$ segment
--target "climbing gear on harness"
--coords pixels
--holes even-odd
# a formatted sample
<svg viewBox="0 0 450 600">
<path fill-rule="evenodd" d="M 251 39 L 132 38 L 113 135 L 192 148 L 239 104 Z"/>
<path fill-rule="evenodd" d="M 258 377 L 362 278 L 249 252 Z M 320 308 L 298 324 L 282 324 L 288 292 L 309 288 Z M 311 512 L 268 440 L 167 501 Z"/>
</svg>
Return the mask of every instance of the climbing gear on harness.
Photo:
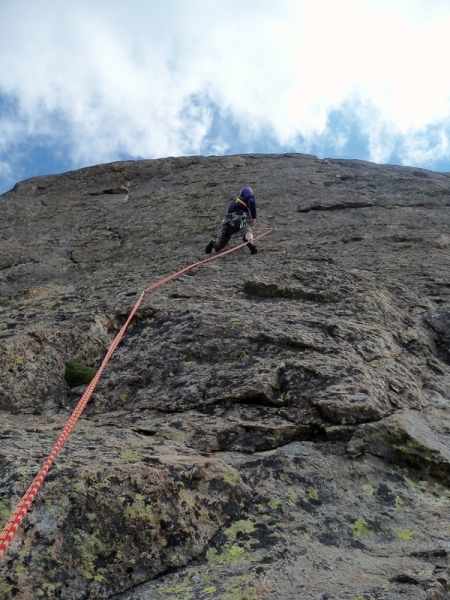
<svg viewBox="0 0 450 600">
<path fill-rule="evenodd" d="M 247 214 L 242 211 L 238 211 L 233 213 L 229 213 L 222 221 L 222 228 L 219 233 L 219 235 L 223 235 L 229 237 L 247 225 L 248 221 Z"/>
</svg>

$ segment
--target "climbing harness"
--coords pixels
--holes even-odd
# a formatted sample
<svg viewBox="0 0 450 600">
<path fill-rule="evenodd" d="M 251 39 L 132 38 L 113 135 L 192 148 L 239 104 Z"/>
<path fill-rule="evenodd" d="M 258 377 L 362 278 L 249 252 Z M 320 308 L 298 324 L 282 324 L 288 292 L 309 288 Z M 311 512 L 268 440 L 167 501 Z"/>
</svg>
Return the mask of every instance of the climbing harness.
<svg viewBox="0 0 450 600">
<path fill-rule="evenodd" d="M 146 294 L 198 266 L 226 255 L 247 245 L 245 242 L 230 249 L 192 264 L 146 288 L 141 293 L 124 324 L 111 345 L 100 367 L 81 398 L 54 446 L 48 458 L 24 495 L 0 534 L 0 561 L 5 553 L 28 511 L 38 492 L 52 464 L 75 426 L 90 398 L 105 368 L 117 347 Z M 254 241 L 263 237 L 271 232 L 273 228 L 256 228 L 264 232 L 255 237 Z M 117 296 L 133 296 L 139 292 L 122 292 Z"/>
<path fill-rule="evenodd" d="M 222 235 L 230 237 L 240 229 L 245 227 L 248 223 L 248 219 L 247 214 L 242 211 L 237 211 L 239 212 L 229 213 L 222 221 L 222 227 L 218 233 L 218 237 Z"/>
</svg>

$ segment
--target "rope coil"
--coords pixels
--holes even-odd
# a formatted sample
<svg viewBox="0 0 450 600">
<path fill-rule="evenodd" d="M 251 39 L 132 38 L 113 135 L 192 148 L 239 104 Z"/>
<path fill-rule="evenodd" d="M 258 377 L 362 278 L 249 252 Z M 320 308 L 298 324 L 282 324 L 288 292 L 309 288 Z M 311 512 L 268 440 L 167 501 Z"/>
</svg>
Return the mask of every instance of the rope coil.
<svg viewBox="0 0 450 600">
<path fill-rule="evenodd" d="M 106 366 L 110 360 L 146 294 L 161 286 L 193 268 L 221 257 L 247 245 L 247 241 L 230 249 L 192 264 L 144 289 L 132 309 L 127 319 L 111 345 L 97 372 L 78 403 L 53 448 L 48 458 L 24 495 L 0 534 L 0 561 L 7 550 L 36 496 L 52 464 L 70 435 L 88 402 Z M 254 241 L 263 237 L 271 232 L 272 228 L 257 228 L 265 232 L 255 237 Z M 130 296 L 136 294 L 124 294 Z"/>
</svg>

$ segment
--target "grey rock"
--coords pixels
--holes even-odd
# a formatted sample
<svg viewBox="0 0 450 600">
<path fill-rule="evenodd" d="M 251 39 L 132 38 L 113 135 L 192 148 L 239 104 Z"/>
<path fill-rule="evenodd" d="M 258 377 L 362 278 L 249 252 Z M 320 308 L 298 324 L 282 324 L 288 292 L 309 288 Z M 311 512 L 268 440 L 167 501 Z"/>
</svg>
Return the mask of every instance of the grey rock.
<svg viewBox="0 0 450 600">
<path fill-rule="evenodd" d="M 119 600 L 188 599 L 310 600 L 314 598 L 442 600 L 449 597 L 450 407 L 450 275 L 448 266 L 450 175 L 410 168 L 290 154 L 176 158 L 112 163 L 22 182 L 0 197 L 0 522 L 4 523 L 45 460 L 85 386 L 70 389 L 64 379 L 65 364 L 73 360 L 97 369 L 141 290 L 205 256 L 204 246 L 218 228 L 227 204 L 243 184 L 253 185 L 259 203 L 258 224 L 275 230 L 256 244 L 261 252 L 252 257 L 246 248 L 190 271 L 144 297 L 141 307 L 102 377 L 79 423 L 58 457 L 0 566 L 0 595 L 8 600 L 50 597 L 72 600 L 111 598 Z"/>
</svg>

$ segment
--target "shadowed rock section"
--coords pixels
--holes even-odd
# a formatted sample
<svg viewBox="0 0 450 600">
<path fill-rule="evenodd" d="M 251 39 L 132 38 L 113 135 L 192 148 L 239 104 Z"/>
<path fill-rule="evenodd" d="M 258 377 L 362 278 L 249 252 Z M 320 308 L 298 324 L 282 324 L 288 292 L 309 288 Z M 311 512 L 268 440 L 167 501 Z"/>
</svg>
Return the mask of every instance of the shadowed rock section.
<svg viewBox="0 0 450 600">
<path fill-rule="evenodd" d="M 59 598 L 66 600 L 113 598 L 123 600 L 176 599 L 396 599 L 443 600 L 449 597 L 450 408 L 450 274 L 448 269 L 450 180 L 449 174 L 292 154 L 170 159 L 114 163 L 21 182 L 0 198 L 0 439 L 0 521 L 3 525 L 47 456 L 86 386 L 69 387 L 65 378 L 66 364 L 77 363 L 96 370 L 136 299 L 128 295 L 204 257 L 204 246 L 217 229 L 226 206 L 241 185 L 252 185 L 258 199 L 258 224 L 275 230 L 258 244 L 258 254 L 252 257 L 246 248 L 187 273 L 146 297 L 122 343 L 109 364 L 81 420 L 57 460 L 0 567 L 0 595 L 6 599 Z"/>
</svg>

